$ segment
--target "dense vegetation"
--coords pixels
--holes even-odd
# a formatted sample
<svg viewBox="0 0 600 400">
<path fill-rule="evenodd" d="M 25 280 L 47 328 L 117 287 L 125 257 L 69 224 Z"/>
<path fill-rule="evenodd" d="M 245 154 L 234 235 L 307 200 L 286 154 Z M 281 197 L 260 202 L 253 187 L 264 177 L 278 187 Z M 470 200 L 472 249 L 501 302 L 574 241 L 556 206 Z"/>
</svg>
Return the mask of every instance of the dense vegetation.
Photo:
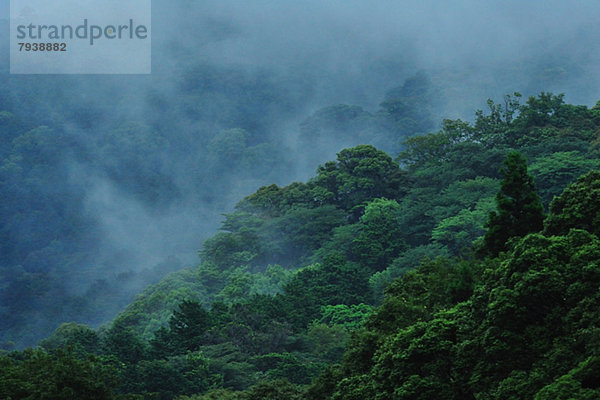
<svg viewBox="0 0 600 400">
<path fill-rule="evenodd" d="M 63 398 L 256 399 L 596 399 L 600 394 L 599 324 L 600 248 L 598 145 L 600 130 L 600 109 L 565 104 L 562 97 L 544 93 L 519 105 L 520 95 L 507 96 L 502 105 L 489 102 L 489 111 L 477 113 L 475 121 L 445 120 L 439 132 L 411 136 L 395 159 L 372 145 L 359 145 L 340 151 L 336 160 L 320 165 L 313 179 L 284 186 L 266 185 L 238 203 L 234 212 L 225 215 L 220 232 L 204 242 L 199 266 L 175 272 L 142 292 L 111 324 L 97 330 L 75 323 L 63 324 L 36 349 L 0 355 L 0 398 Z M 335 111 L 341 127 L 348 127 L 365 117 L 351 109 Z"/>
<path fill-rule="evenodd" d="M 71 91 L 86 92 L 86 85 L 69 76 L 36 85 L 26 79 L 6 88 L 0 86 L 0 193 L 0 348 L 11 349 L 32 345 L 55 330 L 61 321 L 77 320 L 95 327 L 110 320 L 134 299 L 132 294 L 183 266 L 188 252 L 192 253 L 218 222 L 219 210 L 230 209 L 241 196 L 266 183 L 284 179 L 291 174 L 290 158 L 300 159 L 299 153 L 309 154 L 311 168 L 334 148 L 374 142 L 397 154 L 403 137 L 425 131 L 433 126 L 426 107 L 432 85 L 424 74 L 416 75 L 387 95 L 380 109 L 373 114 L 354 106 L 340 105 L 318 110 L 302 124 L 297 155 L 288 148 L 271 123 L 298 111 L 308 99 L 301 90 L 289 95 L 289 83 L 257 71 L 192 64 L 177 79 L 177 103 L 167 108 L 165 95 L 150 91 L 143 95 L 147 114 L 133 118 L 117 104 L 102 102 L 121 84 L 133 91 L 138 89 L 134 81 L 114 79 L 94 87 L 95 97 L 74 100 Z M 323 218 L 314 224 L 327 223 L 321 229 L 341 224 L 333 215 L 343 218 L 343 209 L 329 216 L 329 210 L 311 204 L 273 223 L 268 234 L 274 234 L 287 218 L 311 237 L 311 229 L 302 226 L 304 219 Z M 268 262 L 287 264 L 318 246 L 320 237 L 306 238 L 311 243 L 296 243 L 291 231 L 287 241 Z M 230 263 L 226 258 L 244 257 L 251 254 L 228 254 L 215 248 L 209 257 L 217 263 Z M 53 110 L 46 110 L 45 95 L 31 96 L 42 89 L 52 94 Z M 229 224 L 245 224 L 244 215 L 233 215 Z M 132 244 L 131 231 L 145 237 Z M 240 241 L 244 233 L 238 232 L 227 238 Z M 266 260 L 264 247 L 254 263 Z M 220 237 L 212 240 L 213 246 L 222 246 Z M 164 234 L 164 230 L 175 231 L 174 237 Z M 291 204 L 303 199 L 288 198 Z M 327 137 L 328 147 L 319 141 Z M 158 225 L 153 231 L 145 225 Z"/>
</svg>

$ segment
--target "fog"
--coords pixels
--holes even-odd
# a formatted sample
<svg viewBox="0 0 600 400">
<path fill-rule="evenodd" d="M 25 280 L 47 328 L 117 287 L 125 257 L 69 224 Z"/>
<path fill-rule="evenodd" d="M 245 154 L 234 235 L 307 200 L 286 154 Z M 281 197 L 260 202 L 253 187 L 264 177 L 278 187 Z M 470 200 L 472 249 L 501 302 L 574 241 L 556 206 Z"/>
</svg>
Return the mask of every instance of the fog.
<svg viewBox="0 0 600 400">
<path fill-rule="evenodd" d="M 302 138 L 301 123 L 324 107 L 340 104 L 357 105 L 374 116 L 389 91 L 419 73 L 430 79 L 431 112 L 437 124 L 445 117 L 470 120 L 488 98 L 499 100 L 505 94 L 519 91 L 526 96 L 545 91 L 564 93 L 566 102 L 591 106 L 598 100 L 599 69 L 598 30 L 600 7 L 596 2 L 520 1 L 492 2 L 460 1 L 231 1 L 155 1 L 152 5 L 153 74 L 136 76 L 56 75 L 8 75 L 8 0 L 0 0 L 0 109 L 16 114 L 26 131 L 45 124 L 62 138 L 59 166 L 70 192 L 53 194 L 73 204 L 70 210 L 84 221 L 78 237 L 55 237 L 65 243 L 77 242 L 68 262 L 49 266 L 62 287 L 44 293 L 45 299 L 60 296 L 103 296 L 103 312 L 78 310 L 70 303 L 59 311 L 44 308 L 48 301 L 31 302 L 24 319 L 0 327 L 0 339 L 28 346 L 51 332 L 59 323 L 74 320 L 96 326 L 111 319 L 140 289 L 172 270 L 198 263 L 197 254 L 203 240 L 216 232 L 224 212 L 231 212 L 235 203 L 264 184 L 283 184 L 311 178 L 318 164 L 333 158 L 345 146 L 359 143 L 352 133 L 321 137 L 313 150 Z M 44 227 L 35 225 L 19 237 L 11 236 L 7 248 L 19 246 Z M 32 261 L 14 256 L 3 268 L 33 270 Z M 0 306 L 8 315 L 19 308 L 9 292 Z M 102 294 L 96 289 L 101 281 L 117 287 L 117 293 Z M 244 135 L 229 131 L 236 128 L 245 130 Z M 273 160 L 264 161 L 264 154 L 272 154 Z M 147 272 L 167 260 L 166 266 Z"/>
</svg>

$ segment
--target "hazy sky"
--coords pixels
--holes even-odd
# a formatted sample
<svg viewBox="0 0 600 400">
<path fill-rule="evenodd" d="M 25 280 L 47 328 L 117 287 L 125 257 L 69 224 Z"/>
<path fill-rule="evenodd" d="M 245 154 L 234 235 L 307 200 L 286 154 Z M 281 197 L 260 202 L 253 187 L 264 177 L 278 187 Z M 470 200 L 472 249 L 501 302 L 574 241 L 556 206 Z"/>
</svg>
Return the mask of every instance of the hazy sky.
<svg viewBox="0 0 600 400">
<path fill-rule="evenodd" d="M 309 73 L 320 80 L 318 84 L 322 90 L 315 96 L 323 102 L 346 102 L 374 106 L 389 87 L 401 84 L 406 74 L 417 69 L 472 69 L 486 83 L 496 77 L 495 81 L 503 80 L 502 71 L 524 63 L 547 62 L 553 58 L 572 59 L 580 69 L 576 76 L 568 76 L 567 83 L 553 82 L 557 88 L 569 92 L 566 97 L 576 102 L 590 102 L 596 97 L 589 88 L 597 86 L 598 38 L 597 24 L 600 19 L 600 6 L 594 1 L 393 1 L 389 0 L 319 1 L 314 0 L 282 1 L 238 1 L 230 0 L 208 1 L 154 1 L 153 6 L 154 69 L 158 75 L 168 66 L 171 73 L 183 59 L 266 68 L 288 74 Z M 520 77 L 517 70 L 511 72 L 518 84 L 525 84 L 534 77 Z M 0 15 L 7 15 L 9 0 L 0 0 Z M 584 74 L 588 85 L 582 85 L 578 80 Z"/>
<path fill-rule="evenodd" d="M 472 69 L 486 78 L 522 63 L 533 63 L 555 58 L 569 58 L 578 63 L 589 84 L 589 78 L 597 82 L 598 38 L 597 24 L 600 19 L 600 7 L 596 2 L 524 1 L 379 1 L 240 1 L 182 2 L 159 15 L 180 19 L 182 15 L 193 16 L 188 23 L 172 25 L 169 18 L 155 18 L 155 38 L 180 37 L 180 44 L 198 57 L 216 62 L 266 67 L 291 72 L 300 67 L 314 70 L 340 92 L 339 101 L 350 102 L 356 99 L 372 105 L 388 87 L 400 84 L 404 73 L 411 69 Z M 203 43 L 203 32 L 215 32 L 207 23 L 233 28 L 231 33 L 200 47 L 195 43 Z M 591 94 L 568 93 L 576 100 L 589 101 Z M 154 10 L 163 8 L 159 3 Z"/>
</svg>

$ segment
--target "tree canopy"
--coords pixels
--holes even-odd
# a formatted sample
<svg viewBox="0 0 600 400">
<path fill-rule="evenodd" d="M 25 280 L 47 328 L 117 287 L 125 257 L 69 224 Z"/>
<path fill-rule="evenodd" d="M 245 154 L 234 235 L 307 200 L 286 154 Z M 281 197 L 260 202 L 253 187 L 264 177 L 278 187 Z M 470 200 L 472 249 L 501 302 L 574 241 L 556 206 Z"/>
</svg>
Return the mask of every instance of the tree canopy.
<svg viewBox="0 0 600 400">
<path fill-rule="evenodd" d="M 491 211 L 486 226 L 488 230 L 485 235 L 484 240 L 486 248 L 492 255 L 496 255 L 500 252 L 507 249 L 507 241 L 513 237 L 522 237 L 528 233 L 540 231 L 543 227 L 544 213 L 540 196 L 536 192 L 533 177 L 528 174 L 526 161 L 517 151 L 508 154 L 504 162 L 504 166 L 500 172 L 503 177 L 500 191 L 495 198 L 498 211 Z"/>
<path fill-rule="evenodd" d="M 474 123 L 445 120 L 438 132 L 410 137 L 396 160 L 375 146 L 363 144 L 341 150 L 335 160 L 320 165 L 311 179 L 283 186 L 270 183 L 240 200 L 232 211 L 223 215 L 221 231 L 203 242 L 198 265 L 178 270 L 142 291 L 112 322 L 96 330 L 82 324 L 66 323 L 39 343 L 40 349 L 0 353 L 0 396 L 13 398 L 200 399 L 429 399 L 597 398 L 598 307 L 600 303 L 598 192 L 600 172 L 596 171 L 596 132 L 600 126 L 597 110 L 565 104 L 562 97 L 544 93 L 520 106 L 517 95 L 506 98 L 503 105 L 488 102 L 489 112 L 477 112 Z M 415 80 L 391 95 L 379 116 L 351 107 L 335 107 L 315 116 L 304 129 L 318 129 L 323 120 L 339 120 L 340 127 L 358 127 L 382 118 L 397 129 L 411 125 L 404 119 L 418 112 L 393 96 L 426 97 L 427 80 Z M 17 269 L 0 264 L 0 299 L 5 304 L 16 296 L 43 298 L 62 289 L 50 286 L 46 272 L 34 268 L 38 261 L 61 253 L 64 243 L 54 243 Z M 1 184 L 15 189 L 13 177 L 30 172 L 22 157 L 33 157 L 37 166 L 60 161 L 47 141 L 50 130 L 23 131 L 0 170 Z M 214 165 L 226 163 L 225 153 L 250 163 L 258 145 L 251 131 L 227 128 L 207 141 Z M 160 146 L 162 138 L 146 139 L 149 127 L 131 126 L 122 130 L 122 146 Z M 22 316 L 0 309 L 6 323 L 16 324 L 35 304 L 23 304 Z M 112 288 L 105 280 L 93 288 L 109 297 Z M 177 268 L 177 260 L 168 260 L 155 274 Z M 18 259 L 18 254 L 4 254 L 4 261 Z M 10 115 L 1 114 L 0 124 L 11 120 Z"/>
</svg>

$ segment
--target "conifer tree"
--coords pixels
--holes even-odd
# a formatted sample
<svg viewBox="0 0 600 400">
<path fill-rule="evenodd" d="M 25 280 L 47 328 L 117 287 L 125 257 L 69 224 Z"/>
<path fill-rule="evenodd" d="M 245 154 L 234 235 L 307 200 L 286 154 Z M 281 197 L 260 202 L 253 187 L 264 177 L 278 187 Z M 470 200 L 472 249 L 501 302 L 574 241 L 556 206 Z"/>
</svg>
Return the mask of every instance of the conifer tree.
<svg viewBox="0 0 600 400">
<path fill-rule="evenodd" d="M 532 232 L 537 232 L 543 229 L 544 212 L 541 199 L 535 190 L 535 185 L 533 179 L 527 172 L 527 163 L 524 157 L 518 152 L 510 152 L 504 160 L 504 167 L 499 171 L 503 177 L 500 191 L 496 197 L 497 212 L 492 210 L 486 225 L 488 229 L 484 238 L 484 246 L 487 253 L 494 256 L 507 249 L 507 240 L 513 237 L 522 237 Z"/>
</svg>

